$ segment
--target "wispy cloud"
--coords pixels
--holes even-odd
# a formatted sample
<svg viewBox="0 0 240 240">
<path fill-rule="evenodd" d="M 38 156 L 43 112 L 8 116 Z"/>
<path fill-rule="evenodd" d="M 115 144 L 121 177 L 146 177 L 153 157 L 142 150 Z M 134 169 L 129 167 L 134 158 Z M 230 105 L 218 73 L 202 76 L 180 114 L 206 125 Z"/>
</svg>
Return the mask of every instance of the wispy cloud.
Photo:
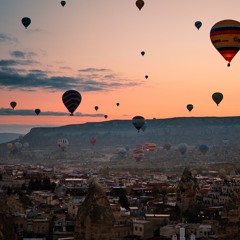
<svg viewBox="0 0 240 240">
<path fill-rule="evenodd" d="M 19 51 L 15 50 L 17 51 L 11 51 L 10 54 L 12 57 L 19 58 L 31 58 L 35 56 L 37 56 L 37 54 L 33 52 L 27 52 Z"/>
<path fill-rule="evenodd" d="M 103 68 L 84 68 L 86 69 L 81 69 L 77 71 L 79 72 L 102 72 L 111 71 L 109 69 Z"/>
<path fill-rule="evenodd" d="M 38 69 L 27 70 L 20 67 L 25 65 L 32 66 L 37 62 L 28 59 L 24 60 L 20 59 L 11 60 L 0 60 L 0 86 L 9 89 L 15 89 L 27 91 L 34 91 L 40 88 L 45 89 L 49 91 L 56 91 L 61 90 L 76 89 L 83 92 L 96 91 L 111 90 L 139 85 L 141 84 L 140 82 L 127 80 L 116 74 L 111 73 L 106 75 L 104 70 L 104 74 L 99 74 L 95 73 L 93 74 L 83 73 L 77 77 L 57 76 L 49 76 L 49 72 Z"/>
<path fill-rule="evenodd" d="M 19 109 L 13 109 L 15 110 L 8 108 L 0 108 L 0 115 L 4 115 L 21 116 L 31 116 L 36 115 L 35 113 L 35 109 L 30 110 L 28 109 L 23 109 L 17 110 Z M 45 112 L 40 112 L 39 116 L 67 116 L 71 113 L 65 112 L 57 112 L 47 111 Z M 75 112 L 74 116 L 79 117 L 101 117 L 105 115 L 100 113 L 96 114 L 88 114 Z"/>
<path fill-rule="evenodd" d="M 9 35 L 2 33 L 0 33 L 0 42 L 12 42 L 16 43 L 17 41 L 17 39 L 13 37 L 12 37 Z"/>
</svg>

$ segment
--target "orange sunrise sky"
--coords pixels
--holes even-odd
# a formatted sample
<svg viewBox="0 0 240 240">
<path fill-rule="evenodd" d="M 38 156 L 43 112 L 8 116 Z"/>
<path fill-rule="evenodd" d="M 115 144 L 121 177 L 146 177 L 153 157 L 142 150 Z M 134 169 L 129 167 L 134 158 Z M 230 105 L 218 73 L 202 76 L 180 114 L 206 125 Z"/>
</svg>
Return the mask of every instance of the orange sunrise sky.
<svg viewBox="0 0 240 240">
<path fill-rule="evenodd" d="M 58 0 L 2 0 L 0 13 L 0 132 L 15 132 L 24 133 L 35 126 L 56 126 L 89 122 L 97 122 L 118 119 L 131 119 L 138 114 L 146 119 L 155 118 L 159 119 L 177 117 L 220 116 L 240 116 L 238 104 L 240 85 L 240 57 L 237 53 L 231 63 L 231 67 L 227 67 L 227 62 L 214 47 L 211 42 L 209 34 L 213 25 L 219 21 L 229 19 L 240 21 L 240 0 L 206 0 L 200 1 L 186 0 L 182 1 L 172 0 L 144 0 L 145 4 L 141 11 L 136 7 L 135 0 L 68 0 L 63 8 Z M 81 94 L 83 100 L 75 112 L 75 116 L 71 117 L 62 100 L 63 93 L 69 89 L 78 90 Z M 213 92 L 221 92 L 224 96 L 223 100 L 218 107 L 212 99 Z M 26 30 L 21 22 L 22 17 L 31 17 L 31 23 Z M 193 24 L 197 21 L 201 21 L 203 26 L 198 30 Z M 13 111 L 10 106 L 10 101 L 16 101 L 17 105 Z M 187 104 L 191 104 L 195 107 L 190 113 L 186 108 Z M 37 116 L 33 110 L 37 108 L 41 109 L 41 113 Z M 98 111 L 94 110 L 95 105 L 99 107 Z M 141 51 L 145 51 L 145 55 L 141 56 Z M 107 120 L 102 116 L 108 115 Z M 149 75 L 147 80 L 144 75 Z M 120 105 L 116 106 L 117 101 Z"/>
</svg>

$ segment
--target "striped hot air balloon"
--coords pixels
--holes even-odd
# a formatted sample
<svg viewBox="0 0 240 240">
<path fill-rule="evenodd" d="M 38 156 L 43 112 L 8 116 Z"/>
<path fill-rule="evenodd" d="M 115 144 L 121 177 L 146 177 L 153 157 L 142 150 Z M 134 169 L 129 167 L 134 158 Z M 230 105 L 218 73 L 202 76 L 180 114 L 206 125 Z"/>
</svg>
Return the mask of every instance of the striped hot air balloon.
<svg viewBox="0 0 240 240">
<path fill-rule="evenodd" d="M 223 56 L 226 61 L 228 61 L 228 66 L 230 66 L 230 63 L 234 57 L 238 52 L 240 47 L 240 22 L 233 20 L 228 20 L 223 20 L 218 22 L 211 28 L 210 33 L 210 38 L 212 43 L 219 53 Z"/>
<path fill-rule="evenodd" d="M 65 92 L 62 96 L 62 100 L 65 106 L 68 110 L 69 111 L 71 116 L 72 116 L 74 112 L 77 108 L 81 102 L 82 98 L 80 93 L 78 91 L 74 90 L 69 90 Z"/>
</svg>

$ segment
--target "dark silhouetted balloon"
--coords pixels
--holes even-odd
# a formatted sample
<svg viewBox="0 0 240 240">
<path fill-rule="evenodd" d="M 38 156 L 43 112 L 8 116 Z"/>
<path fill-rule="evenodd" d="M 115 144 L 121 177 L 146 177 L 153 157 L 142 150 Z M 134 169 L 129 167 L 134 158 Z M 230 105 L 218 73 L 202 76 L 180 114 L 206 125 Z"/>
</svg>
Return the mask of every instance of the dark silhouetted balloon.
<svg viewBox="0 0 240 240">
<path fill-rule="evenodd" d="M 145 54 L 145 52 L 143 51 L 141 51 L 141 55 L 144 56 Z"/>
<path fill-rule="evenodd" d="M 107 119 L 108 117 L 108 115 L 104 115 L 104 118 Z"/>
<path fill-rule="evenodd" d="M 171 149 L 171 144 L 169 143 L 165 143 L 163 146 L 164 149 L 169 150 Z"/>
<path fill-rule="evenodd" d="M 27 28 L 31 23 L 31 19 L 27 17 L 23 17 L 25 18 L 22 18 L 22 23 L 26 29 L 27 29 Z"/>
<path fill-rule="evenodd" d="M 64 7 L 66 3 L 66 1 L 61 1 L 61 5 Z"/>
<path fill-rule="evenodd" d="M 37 115 L 39 115 L 41 111 L 40 109 L 35 109 L 36 116 Z"/>
<path fill-rule="evenodd" d="M 116 103 L 116 106 L 119 106 L 120 104 L 121 103 Z"/>
<path fill-rule="evenodd" d="M 228 63 L 228 66 L 230 66 L 230 63 L 234 57 L 238 52 L 240 47 L 240 40 L 239 42 L 240 36 L 240 22 L 233 20 L 223 20 L 219 22 L 218 22 L 211 28 L 210 33 L 210 38 L 212 43 L 216 49 L 223 57 Z"/>
<path fill-rule="evenodd" d="M 18 104 L 14 101 L 13 100 L 10 104 L 10 105 L 12 108 L 13 110 L 16 106 Z"/>
<path fill-rule="evenodd" d="M 201 28 L 202 24 L 202 22 L 200 21 L 196 21 L 195 23 L 195 27 L 199 30 Z"/>
<path fill-rule="evenodd" d="M 78 107 L 81 102 L 82 98 L 80 93 L 78 91 L 74 90 L 69 90 L 65 92 L 62 96 L 62 100 L 65 106 L 68 110 L 69 111 L 71 116 L 72 116 L 74 112 Z"/>
<path fill-rule="evenodd" d="M 219 103 L 223 100 L 223 94 L 219 92 L 216 92 L 212 94 L 212 98 L 213 100 L 217 105 L 218 107 Z"/>
<path fill-rule="evenodd" d="M 134 118 L 133 116 L 132 123 L 134 126 L 138 131 L 138 133 L 140 129 L 144 126 L 145 122 L 145 121 L 144 117 L 140 116 L 135 116 Z"/>
<path fill-rule="evenodd" d="M 148 79 L 148 75 L 145 75 L 145 78 Z"/>
<path fill-rule="evenodd" d="M 94 107 L 96 111 L 100 108 L 97 106 Z"/>
<path fill-rule="evenodd" d="M 206 154 L 209 149 L 208 145 L 204 144 L 201 144 L 199 147 L 199 151 L 204 154 Z"/>
<path fill-rule="evenodd" d="M 137 6 L 140 11 L 144 5 L 144 1 L 142 0 L 137 0 L 136 2 L 136 6 Z"/>
<path fill-rule="evenodd" d="M 193 105 L 191 104 L 189 104 L 188 103 L 187 108 L 189 111 L 190 113 L 193 108 Z"/>
</svg>

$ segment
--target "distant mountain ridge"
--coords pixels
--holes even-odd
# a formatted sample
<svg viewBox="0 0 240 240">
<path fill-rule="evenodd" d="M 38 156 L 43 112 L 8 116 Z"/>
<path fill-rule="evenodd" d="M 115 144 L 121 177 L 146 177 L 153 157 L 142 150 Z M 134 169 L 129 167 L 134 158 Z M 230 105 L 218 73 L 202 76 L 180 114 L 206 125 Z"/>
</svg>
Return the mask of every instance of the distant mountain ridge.
<svg viewBox="0 0 240 240">
<path fill-rule="evenodd" d="M 67 138 L 72 149 L 86 148 L 90 148 L 91 144 L 89 138 L 93 136 L 97 138 L 96 146 L 102 148 L 110 148 L 118 146 L 133 146 L 136 144 L 147 142 L 153 142 L 159 145 L 169 142 L 173 144 L 177 144 L 184 142 L 190 145 L 195 145 L 204 143 L 211 144 L 217 144 L 222 143 L 223 139 L 229 139 L 233 143 L 240 143 L 240 117 L 177 117 L 179 118 L 155 119 L 146 120 L 147 124 L 147 128 L 144 132 L 142 131 L 138 132 L 134 127 L 131 120 L 115 120 L 100 122 L 92 122 L 81 124 L 76 124 L 57 127 L 44 127 L 32 128 L 30 132 L 23 137 L 23 142 L 28 142 L 32 148 L 49 148 L 56 147 L 58 138 Z"/>
<path fill-rule="evenodd" d="M 4 143 L 15 140 L 16 138 L 17 140 L 19 136 L 23 136 L 22 134 L 16 133 L 0 133 L 0 144 L 3 143 Z"/>
</svg>

